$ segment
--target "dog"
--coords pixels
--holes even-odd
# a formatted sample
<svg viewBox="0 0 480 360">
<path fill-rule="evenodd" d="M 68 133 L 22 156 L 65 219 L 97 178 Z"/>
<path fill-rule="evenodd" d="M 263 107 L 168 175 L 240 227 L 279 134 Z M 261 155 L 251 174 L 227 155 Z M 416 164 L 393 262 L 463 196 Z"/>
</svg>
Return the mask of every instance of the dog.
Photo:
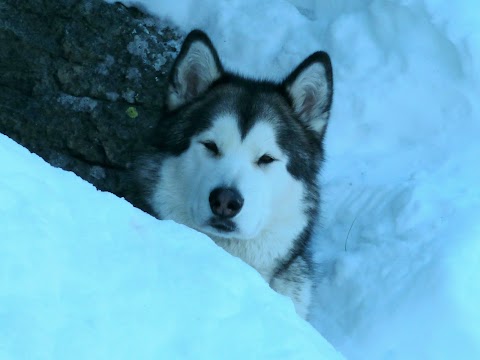
<svg viewBox="0 0 480 360">
<path fill-rule="evenodd" d="M 194 30 L 187 35 L 170 73 L 165 98 L 166 111 L 153 135 L 155 151 L 142 157 L 135 168 L 135 186 L 147 210 L 160 219 L 170 219 L 202 232 L 212 238 L 215 243 L 255 268 L 274 290 L 291 298 L 299 315 L 307 320 L 311 299 L 314 269 L 309 248 L 314 226 L 319 216 L 320 192 L 317 178 L 324 158 L 323 142 L 332 104 L 333 86 L 332 65 L 327 52 L 315 52 L 298 65 L 282 82 L 250 79 L 225 70 L 209 37 L 201 30 Z"/>
</svg>

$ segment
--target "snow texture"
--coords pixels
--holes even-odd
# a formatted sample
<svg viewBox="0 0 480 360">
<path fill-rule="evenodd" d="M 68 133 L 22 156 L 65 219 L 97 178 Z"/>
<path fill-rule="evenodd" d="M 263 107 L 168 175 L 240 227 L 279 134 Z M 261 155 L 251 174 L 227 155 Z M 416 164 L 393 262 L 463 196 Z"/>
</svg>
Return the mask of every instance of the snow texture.
<svg viewBox="0 0 480 360">
<path fill-rule="evenodd" d="M 324 200 L 322 220 L 315 239 L 315 255 L 320 267 L 312 324 L 350 359 L 431 359 L 480 358 L 480 282 L 477 277 L 480 270 L 480 145 L 480 14 L 477 1 L 419 0 L 341 0 L 337 1 L 305 0 L 278 1 L 270 0 L 181 0 L 173 2 L 151 0 L 139 2 L 144 8 L 177 24 L 186 32 L 198 27 L 206 31 L 211 37 L 227 67 L 247 75 L 280 79 L 305 57 L 317 50 L 326 50 L 332 56 L 336 92 L 326 142 L 327 159 L 322 177 Z"/>
<path fill-rule="evenodd" d="M 219 248 L 204 235 L 169 221 L 158 221 L 111 194 L 101 192 L 74 175 L 52 167 L 3 135 L 0 135 L 0 310 L 0 359 L 296 359 L 341 359 L 340 355 L 306 322 L 297 316 L 290 300 L 272 291 L 257 272 Z"/>
<path fill-rule="evenodd" d="M 198 27 L 209 33 L 227 67 L 246 75 L 280 79 L 305 57 L 317 50 L 327 50 L 332 57 L 336 91 L 326 142 L 327 157 L 322 177 L 324 199 L 322 220 L 315 237 L 315 257 L 320 266 L 312 322 L 322 335 L 349 359 L 480 359 L 480 186 L 480 145 L 480 16 L 477 1 L 419 0 L 311 1 L 238 0 L 170 1 L 152 0 L 132 2 L 179 25 L 185 32 Z M 155 221 L 110 195 L 98 193 L 71 175 L 52 169 L 5 138 L 0 138 L 1 183 L 0 193 L 0 358 L 73 358 L 147 358 L 163 351 L 175 358 L 198 358 L 199 353 L 211 358 L 322 358 L 335 358 L 335 353 L 294 315 L 290 303 L 269 291 L 255 272 L 215 247 L 208 239 L 172 223 Z"/>
</svg>

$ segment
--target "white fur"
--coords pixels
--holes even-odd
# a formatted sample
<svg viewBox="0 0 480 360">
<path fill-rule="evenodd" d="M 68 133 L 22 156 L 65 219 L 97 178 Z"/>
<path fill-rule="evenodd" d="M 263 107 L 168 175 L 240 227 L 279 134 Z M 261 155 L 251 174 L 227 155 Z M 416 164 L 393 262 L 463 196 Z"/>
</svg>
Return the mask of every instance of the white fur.
<svg viewBox="0 0 480 360">
<path fill-rule="evenodd" d="M 293 239 L 297 237 L 307 224 L 307 217 L 305 213 L 305 189 L 301 182 L 293 178 L 286 169 L 287 158 L 275 141 L 276 136 L 273 126 L 266 121 L 259 120 L 242 141 L 236 117 L 231 114 L 224 114 L 214 121 L 211 128 L 192 139 L 189 149 L 179 156 L 166 159 L 159 170 L 158 176 L 160 177 L 151 200 L 151 205 L 159 217 L 174 220 L 210 235 L 216 243 L 256 268 L 265 279 L 270 283 L 276 260 L 286 255 L 291 248 Z M 212 215 L 209 203 L 209 193 L 218 186 L 235 186 L 244 198 L 244 205 L 239 214 L 233 218 L 239 230 L 230 234 L 222 234 L 205 223 Z M 200 143 L 204 141 L 214 141 L 222 154 L 218 157 L 214 156 Z M 279 160 L 263 167 L 256 164 L 257 159 L 266 153 Z"/>
</svg>

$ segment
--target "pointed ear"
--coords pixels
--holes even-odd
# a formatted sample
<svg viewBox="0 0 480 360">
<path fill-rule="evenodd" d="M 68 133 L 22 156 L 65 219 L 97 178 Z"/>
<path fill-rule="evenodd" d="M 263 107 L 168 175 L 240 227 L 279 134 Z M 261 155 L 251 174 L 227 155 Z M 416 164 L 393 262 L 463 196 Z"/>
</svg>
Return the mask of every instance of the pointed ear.
<svg viewBox="0 0 480 360">
<path fill-rule="evenodd" d="M 324 52 L 315 52 L 302 62 L 284 81 L 283 85 L 290 97 L 295 112 L 304 123 L 310 128 L 322 134 L 325 130 L 330 113 L 333 91 L 333 83 L 332 68 L 330 58 L 328 54 Z"/>
<path fill-rule="evenodd" d="M 194 30 L 188 34 L 176 59 L 170 74 L 168 90 L 166 102 L 168 110 L 173 110 L 195 98 L 207 90 L 209 86 L 223 74 L 223 69 L 217 53 L 212 43 L 206 34 L 199 30 Z"/>
</svg>

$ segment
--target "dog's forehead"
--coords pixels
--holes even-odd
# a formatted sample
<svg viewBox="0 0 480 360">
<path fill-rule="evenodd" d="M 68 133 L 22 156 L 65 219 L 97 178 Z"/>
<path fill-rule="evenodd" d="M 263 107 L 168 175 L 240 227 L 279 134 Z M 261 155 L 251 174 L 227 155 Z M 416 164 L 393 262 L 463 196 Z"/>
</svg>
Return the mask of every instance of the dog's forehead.
<svg viewBox="0 0 480 360">
<path fill-rule="evenodd" d="M 253 132 L 268 131 L 277 134 L 285 123 L 285 117 L 289 110 L 284 100 L 277 93 L 267 93 L 259 91 L 249 93 L 245 91 L 235 104 L 236 109 L 236 113 L 240 114 L 238 121 L 242 136 L 245 138 Z"/>
<path fill-rule="evenodd" d="M 254 152 L 272 152 L 278 149 L 291 160 L 311 158 L 317 150 L 314 139 L 308 136 L 305 127 L 295 116 L 292 109 L 284 95 L 273 85 L 254 86 L 254 83 L 248 85 L 227 83 L 215 87 L 207 94 L 206 98 L 198 107 L 198 115 L 194 117 L 203 121 L 203 134 L 210 134 L 215 140 L 227 145 L 244 144 L 246 140 L 250 146 L 255 148 Z"/>
<path fill-rule="evenodd" d="M 204 133 L 204 136 L 213 138 L 231 146 L 239 145 L 252 146 L 259 148 L 269 147 L 272 148 L 278 148 L 278 144 L 277 140 L 278 136 L 274 121 L 267 117 L 257 116 L 251 123 L 246 132 L 242 127 L 242 122 L 240 116 L 235 113 L 227 113 L 229 112 L 219 114 L 212 119 L 211 127 Z"/>
<path fill-rule="evenodd" d="M 228 84 L 217 87 L 210 94 L 210 101 L 206 104 L 210 109 L 212 114 L 215 119 L 220 115 L 227 117 L 234 117 L 241 131 L 242 137 L 245 137 L 256 124 L 260 122 L 267 122 L 275 126 L 285 122 L 285 115 L 292 111 L 286 100 L 274 85 L 266 86 L 266 84 L 255 86 L 248 81 L 244 84 Z"/>
<path fill-rule="evenodd" d="M 268 146 L 277 146 L 277 140 L 278 136 L 277 132 L 273 123 L 265 119 L 260 117 L 245 135 L 243 139 L 245 144 L 256 143 L 262 143 Z"/>
<path fill-rule="evenodd" d="M 226 139 L 237 142 L 241 139 L 241 135 L 240 130 L 238 126 L 238 118 L 235 114 L 227 112 L 223 112 L 212 116 L 210 128 L 205 132 L 209 135 L 220 136 Z"/>
</svg>

